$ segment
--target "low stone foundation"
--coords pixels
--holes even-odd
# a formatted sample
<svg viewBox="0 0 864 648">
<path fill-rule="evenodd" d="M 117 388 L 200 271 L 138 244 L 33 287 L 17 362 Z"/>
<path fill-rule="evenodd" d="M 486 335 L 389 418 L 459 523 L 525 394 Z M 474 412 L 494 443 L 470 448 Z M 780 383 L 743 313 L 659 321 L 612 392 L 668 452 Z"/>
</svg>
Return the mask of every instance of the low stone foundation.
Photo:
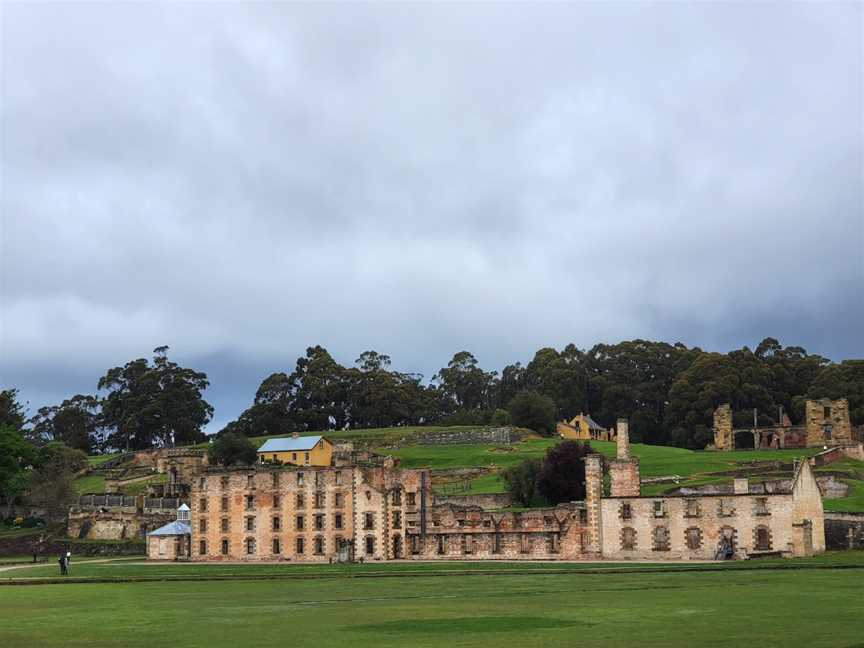
<svg viewBox="0 0 864 648">
<path fill-rule="evenodd" d="M 504 493 L 492 493 L 488 494 L 454 495 L 434 495 L 434 505 L 440 505 L 451 504 L 456 506 L 473 507 L 479 507 L 485 510 L 491 510 L 505 508 L 512 506 L 513 502 L 511 495 Z"/>
<path fill-rule="evenodd" d="M 831 549 L 864 549 L 864 513 L 825 512 L 825 526 L 826 548 Z"/>
</svg>

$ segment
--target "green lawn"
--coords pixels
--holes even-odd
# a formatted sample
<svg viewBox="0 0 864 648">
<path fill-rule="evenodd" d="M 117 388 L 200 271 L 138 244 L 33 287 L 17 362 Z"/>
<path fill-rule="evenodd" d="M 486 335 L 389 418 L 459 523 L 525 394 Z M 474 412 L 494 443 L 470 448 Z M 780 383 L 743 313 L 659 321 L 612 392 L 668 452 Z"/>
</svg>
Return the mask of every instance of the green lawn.
<svg viewBox="0 0 864 648">
<path fill-rule="evenodd" d="M 640 469 L 643 477 L 674 475 L 686 476 L 697 473 L 715 472 L 734 469 L 741 464 L 756 461 L 782 461 L 791 463 L 794 458 L 816 454 L 819 449 L 777 450 L 721 452 L 693 451 L 675 447 L 633 444 L 631 448 L 632 455 L 640 459 Z M 511 445 L 509 449 L 488 445 L 416 446 L 405 447 L 395 450 L 380 450 L 401 459 L 401 466 L 410 468 L 419 467 L 439 468 L 499 466 L 504 467 L 516 464 L 526 458 L 543 456 L 548 448 L 558 443 L 560 439 L 535 439 Z M 595 442 L 590 443 L 594 450 L 609 457 L 615 457 L 615 442 Z"/>
<path fill-rule="evenodd" d="M 76 492 L 80 495 L 91 493 L 105 493 L 105 479 L 104 475 L 98 473 L 94 473 L 78 478 L 73 482 Z"/>
<path fill-rule="evenodd" d="M 826 511 L 834 511 L 857 512 L 864 511 L 864 482 L 849 480 L 844 480 L 850 487 L 850 491 L 847 497 L 835 499 L 823 499 L 823 506 Z"/>
<path fill-rule="evenodd" d="M 433 426 L 412 426 L 381 428 L 367 428 L 350 430 L 330 431 L 317 431 L 301 432 L 299 436 L 311 436 L 322 435 L 333 441 L 361 441 L 378 444 L 393 443 L 423 433 L 429 433 L 443 431 L 473 430 L 483 426 Z M 289 436 L 284 435 L 269 435 L 249 438 L 253 443 L 262 444 L 268 439 Z M 209 444 L 205 442 L 194 446 L 200 448 L 206 448 Z"/>
<path fill-rule="evenodd" d="M 76 578 L 105 579 L 219 578 L 247 579 L 276 577 L 287 578 L 304 577 L 369 576 L 403 574 L 476 573 L 494 572 L 498 573 L 596 571 L 610 572 L 640 570 L 756 570 L 799 567 L 818 568 L 839 566 L 864 570 L 864 551 L 831 551 L 816 557 L 804 559 L 769 559 L 746 561 L 676 563 L 609 562 L 487 561 L 413 561 L 354 564 L 230 563 L 183 563 L 146 561 L 143 556 L 112 559 L 108 562 L 99 557 L 81 558 L 74 561 Z M 0 581 L 9 580 L 57 578 L 57 565 L 44 565 L 0 572 Z M 81 565 L 81 560 L 100 561 Z"/>
<path fill-rule="evenodd" d="M 677 475 L 686 478 L 680 485 L 695 485 L 728 481 L 732 477 L 719 477 L 708 474 L 733 470 L 753 461 L 779 461 L 790 463 L 796 458 L 816 454 L 820 449 L 717 452 L 694 451 L 673 447 L 632 444 L 631 453 L 640 460 L 640 471 L 643 478 Z M 394 450 L 379 450 L 400 458 L 401 467 L 412 468 L 426 467 L 434 469 L 476 467 L 491 468 L 496 471 L 516 464 L 527 458 L 541 458 L 550 447 L 558 443 L 560 439 L 533 439 L 504 448 L 490 445 L 410 446 Z M 495 474 L 487 474 L 471 482 L 469 493 L 492 493 L 505 491 L 504 485 Z M 616 450 L 615 442 L 591 442 L 592 449 L 608 457 L 614 457 Z M 674 486 L 674 484 L 658 484 L 646 487 L 646 494 L 658 494 Z"/>
<path fill-rule="evenodd" d="M 30 527 L 19 527 L 21 528 L 0 526 L 0 539 L 5 538 L 10 538 L 21 537 L 40 534 L 40 533 L 44 533 L 44 528 Z"/>
<path fill-rule="evenodd" d="M 94 455 L 88 457 L 88 462 L 91 467 L 96 467 L 118 456 L 118 454 L 105 454 L 101 455 Z"/>
<path fill-rule="evenodd" d="M 499 574 L 495 575 L 364 578 L 327 577 L 311 580 L 267 581 L 174 581 L 139 583 L 0 586 L 0 646 L 63 646 L 150 647 L 170 641 L 190 648 L 232 646 L 442 646 L 639 646 L 673 648 L 680 646 L 795 646 L 846 648 L 861 646 L 864 599 L 859 597 L 862 569 L 761 570 L 696 573 L 586 573 L 575 570 L 564 574 Z M 99 566 L 73 566 L 73 572 Z"/>
</svg>

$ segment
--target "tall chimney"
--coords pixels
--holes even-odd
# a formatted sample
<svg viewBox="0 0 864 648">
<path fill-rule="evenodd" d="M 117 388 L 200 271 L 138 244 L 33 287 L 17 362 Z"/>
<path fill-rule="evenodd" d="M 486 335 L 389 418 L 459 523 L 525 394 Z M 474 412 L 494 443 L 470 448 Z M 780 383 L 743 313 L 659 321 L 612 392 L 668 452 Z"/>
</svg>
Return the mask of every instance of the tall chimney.
<svg viewBox="0 0 864 648">
<path fill-rule="evenodd" d="M 616 437 L 617 445 L 617 459 L 621 460 L 630 458 L 629 429 L 629 424 L 627 418 L 618 418 L 616 423 L 617 431 Z"/>
</svg>

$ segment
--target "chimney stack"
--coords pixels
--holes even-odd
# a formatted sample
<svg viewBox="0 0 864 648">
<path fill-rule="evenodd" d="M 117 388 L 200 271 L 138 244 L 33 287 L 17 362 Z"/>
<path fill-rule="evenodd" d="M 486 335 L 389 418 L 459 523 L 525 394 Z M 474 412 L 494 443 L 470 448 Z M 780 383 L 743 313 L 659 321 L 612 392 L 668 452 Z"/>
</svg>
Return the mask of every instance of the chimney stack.
<svg viewBox="0 0 864 648">
<path fill-rule="evenodd" d="M 617 459 L 622 460 L 630 459 L 629 428 L 629 424 L 627 418 L 618 418 L 616 424 L 617 430 L 616 434 L 617 448 Z"/>
</svg>

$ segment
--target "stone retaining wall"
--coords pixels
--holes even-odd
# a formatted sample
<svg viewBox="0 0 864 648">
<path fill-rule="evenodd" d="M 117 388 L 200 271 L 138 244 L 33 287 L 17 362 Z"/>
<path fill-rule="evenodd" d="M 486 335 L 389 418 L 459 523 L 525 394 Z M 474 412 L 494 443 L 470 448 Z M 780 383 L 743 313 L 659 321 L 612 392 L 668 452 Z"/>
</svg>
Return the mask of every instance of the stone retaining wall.
<svg viewBox="0 0 864 648">
<path fill-rule="evenodd" d="M 508 445 L 522 440 L 523 436 L 519 431 L 511 427 L 499 427 L 497 428 L 482 428 L 452 431 L 428 432 L 419 434 L 414 437 L 414 442 L 419 445 L 452 445 L 487 444 Z"/>
<path fill-rule="evenodd" d="M 146 544 L 142 541 L 98 542 L 77 542 L 73 539 L 54 538 L 39 542 L 39 535 L 0 539 L 0 554 L 7 555 L 31 555 L 34 545 L 38 545 L 38 555 L 55 560 L 62 553 L 71 552 L 73 557 L 73 566 L 75 556 L 87 556 L 100 555 L 111 556 L 142 555 L 146 554 Z"/>
</svg>

